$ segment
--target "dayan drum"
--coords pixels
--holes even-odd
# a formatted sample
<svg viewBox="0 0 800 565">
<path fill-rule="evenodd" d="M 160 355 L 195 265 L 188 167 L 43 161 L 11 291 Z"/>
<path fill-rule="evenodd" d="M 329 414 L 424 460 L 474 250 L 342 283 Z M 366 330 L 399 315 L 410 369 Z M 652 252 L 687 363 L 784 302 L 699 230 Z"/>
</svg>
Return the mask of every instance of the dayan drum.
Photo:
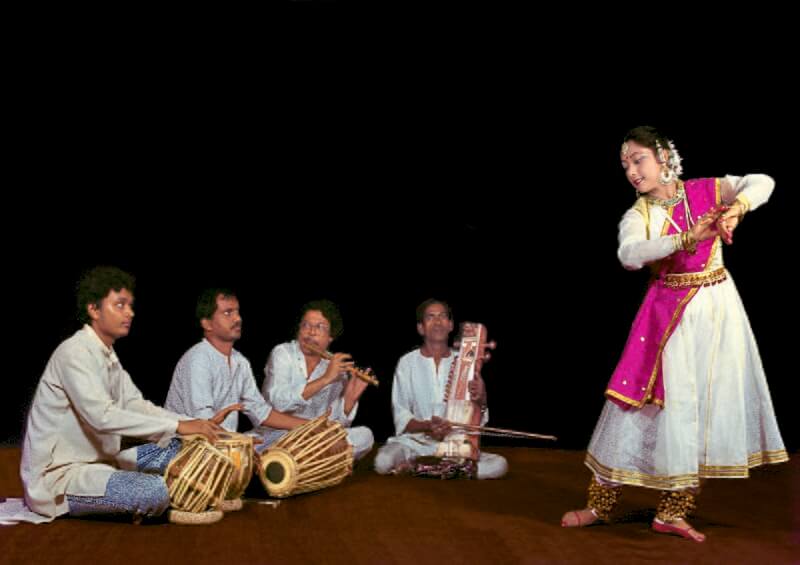
<svg viewBox="0 0 800 565">
<path fill-rule="evenodd" d="M 253 473 L 254 460 L 253 437 L 233 432 L 223 432 L 217 434 L 218 438 L 213 446 L 230 460 L 233 466 L 233 471 L 228 489 L 221 507 L 222 511 L 232 511 L 242 509 L 241 497 L 249 483 Z"/>
<path fill-rule="evenodd" d="M 209 443 L 201 436 L 185 436 L 180 451 L 167 467 L 164 477 L 167 484 L 172 509 L 170 513 L 170 521 L 183 524 L 211 523 L 219 520 L 223 514 L 218 509 L 228 491 L 234 467 L 229 458 Z"/>
<path fill-rule="evenodd" d="M 353 460 L 352 446 L 348 442 L 345 430 L 339 423 L 328 420 L 323 415 L 291 431 L 259 456 L 259 477 L 268 493 L 272 496 L 281 498 L 293 495 L 317 490 L 338 484 L 352 472 Z"/>
</svg>

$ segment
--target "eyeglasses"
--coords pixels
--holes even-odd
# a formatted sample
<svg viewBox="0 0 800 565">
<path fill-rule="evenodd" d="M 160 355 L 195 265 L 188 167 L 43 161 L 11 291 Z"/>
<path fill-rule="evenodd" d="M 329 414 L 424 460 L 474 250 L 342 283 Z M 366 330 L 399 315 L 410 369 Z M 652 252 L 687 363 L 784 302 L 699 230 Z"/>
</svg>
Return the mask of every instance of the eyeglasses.
<svg viewBox="0 0 800 565">
<path fill-rule="evenodd" d="M 319 323 L 313 324 L 307 321 L 302 321 L 300 324 L 300 329 L 304 331 L 309 331 L 312 329 L 316 329 L 320 333 L 328 333 L 330 329 L 330 326 L 326 324 L 321 322 Z"/>
</svg>

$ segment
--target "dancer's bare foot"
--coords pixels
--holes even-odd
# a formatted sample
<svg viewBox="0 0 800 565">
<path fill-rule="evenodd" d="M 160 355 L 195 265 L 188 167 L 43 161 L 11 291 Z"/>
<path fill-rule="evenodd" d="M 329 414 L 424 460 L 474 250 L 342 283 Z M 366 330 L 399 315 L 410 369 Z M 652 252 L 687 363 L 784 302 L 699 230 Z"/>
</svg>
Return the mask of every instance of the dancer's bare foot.
<svg viewBox="0 0 800 565">
<path fill-rule="evenodd" d="M 587 508 L 574 511 L 570 511 L 564 514 L 561 521 L 562 527 L 584 527 L 593 524 L 600 519 L 592 509 Z"/>
<path fill-rule="evenodd" d="M 652 529 L 660 533 L 666 533 L 678 535 L 701 543 L 705 540 L 706 536 L 691 526 L 686 520 L 679 518 L 674 520 L 670 523 L 664 522 L 656 518 L 652 524 Z"/>
</svg>

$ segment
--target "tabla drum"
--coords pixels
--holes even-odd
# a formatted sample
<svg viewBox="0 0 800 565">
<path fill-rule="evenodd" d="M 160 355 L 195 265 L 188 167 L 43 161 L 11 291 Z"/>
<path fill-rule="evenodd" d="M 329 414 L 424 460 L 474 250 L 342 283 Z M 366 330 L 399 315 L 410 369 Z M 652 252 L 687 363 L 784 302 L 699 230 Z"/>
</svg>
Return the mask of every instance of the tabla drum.
<svg viewBox="0 0 800 565">
<path fill-rule="evenodd" d="M 242 509 L 242 502 L 241 498 L 250 481 L 253 474 L 254 460 L 253 437 L 235 432 L 223 432 L 218 434 L 218 440 L 214 443 L 214 447 L 229 459 L 233 466 L 233 470 L 225 498 L 221 505 L 221 509 L 227 512 Z"/>
<path fill-rule="evenodd" d="M 259 457 L 259 477 L 268 493 L 274 497 L 282 498 L 302 493 L 314 491 L 338 484 L 352 472 L 353 460 L 353 450 L 347 439 L 346 431 L 339 423 L 328 420 L 321 416 L 302 425 L 288 433 L 271 447 L 265 450 Z"/>
<path fill-rule="evenodd" d="M 222 513 L 219 508 L 228 491 L 234 468 L 229 458 L 207 442 L 203 436 L 185 436 L 180 450 L 174 459 L 167 466 L 164 477 L 168 488 L 171 508 L 169 518 L 173 523 L 188 524 L 212 523 L 221 519 Z"/>
</svg>

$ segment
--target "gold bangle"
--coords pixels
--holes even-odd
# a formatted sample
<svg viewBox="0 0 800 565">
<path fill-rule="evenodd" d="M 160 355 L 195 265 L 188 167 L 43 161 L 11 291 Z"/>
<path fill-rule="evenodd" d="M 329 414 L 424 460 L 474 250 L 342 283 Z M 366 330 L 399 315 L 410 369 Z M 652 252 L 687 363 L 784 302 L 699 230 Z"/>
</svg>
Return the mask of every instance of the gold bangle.
<svg viewBox="0 0 800 565">
<path fill-rule="evenodd" d="M 740 220 L 743 215 L 749 212 L 750 208 L 750 202 L 743 194 L 739 194 L 736 198 L 734 205 L 739 203 L 740 209 Z"/>
<path fill-rule="evenodd" d="M 681 234 L 675 234 L 672 238 L 673 248 L 673 252 L 675 252 L 679 251 L 683 249 L 683 246 Z"/>
<path fill-rule="evenodd" d="M 741 222 L 746 211 L 746 206 L 742 202 L 737 200 L 732 205 L 728 207 L 728 209 L 720 218 L 720 220 L 725 220 L 732 217 L 736 217 L 739 223 Z"/>
</svg>

